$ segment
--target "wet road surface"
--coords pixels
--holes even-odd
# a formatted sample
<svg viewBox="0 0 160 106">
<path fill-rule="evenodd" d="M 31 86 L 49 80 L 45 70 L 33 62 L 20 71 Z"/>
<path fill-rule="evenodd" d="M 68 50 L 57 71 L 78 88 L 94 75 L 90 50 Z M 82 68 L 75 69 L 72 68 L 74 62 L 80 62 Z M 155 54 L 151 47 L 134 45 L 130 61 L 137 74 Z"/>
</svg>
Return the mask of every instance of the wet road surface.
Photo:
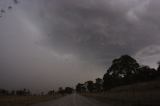
<svg viewBox="0 0 160 106">
<path fill-rule="evenodd" d="M 69 95 L 56 100 L 51 101 L 43 103 L 41 103 L 33 105 L 31 106 L 109 106 L 109 105 L 102 103 L 93 99 L 88 98 L 81 96 L 77 94 L 71 94 L 73 95 Z"/>
</svg>

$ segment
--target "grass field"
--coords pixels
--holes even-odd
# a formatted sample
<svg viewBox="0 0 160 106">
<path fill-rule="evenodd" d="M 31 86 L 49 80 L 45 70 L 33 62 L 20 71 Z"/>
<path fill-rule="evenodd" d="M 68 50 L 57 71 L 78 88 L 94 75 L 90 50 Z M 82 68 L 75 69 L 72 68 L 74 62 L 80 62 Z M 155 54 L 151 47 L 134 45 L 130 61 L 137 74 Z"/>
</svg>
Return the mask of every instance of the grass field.
<svg viewBox="0 0 160 106">
<path fill-rule="evenodd" d="M 89 97 L 93 97 L 95 99 L 105 102 L 109 103 L 116 106 L 160 106 L 160 81 L 159 79 L 154 81 L 142 83 L 136 84 L 125 86 L 119 87 L 112 89 L 109 91 L 101 93 L 89 94 L 85 94 L 85 96 Z"/>
<path fill-rule="evenodd" d="M 29 105 L 41 102 L 43 102 L 56 99 L 60 97 L 58 96 L 0 96 L 0 106 L 29 106 Z"/>
</svg>

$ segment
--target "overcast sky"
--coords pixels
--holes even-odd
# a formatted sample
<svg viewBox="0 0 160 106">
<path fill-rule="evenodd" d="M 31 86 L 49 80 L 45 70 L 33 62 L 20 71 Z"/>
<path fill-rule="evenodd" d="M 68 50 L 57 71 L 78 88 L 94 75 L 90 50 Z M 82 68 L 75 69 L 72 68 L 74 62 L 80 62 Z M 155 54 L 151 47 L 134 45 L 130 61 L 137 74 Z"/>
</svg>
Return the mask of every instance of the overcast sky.
<svg viewBox="0 0 160 106">
<path fill-rule="evenodd" d="M 105 68 L 110 66 L 113 59 L 119 57 L 124 54 L 128 54 L 137 59 L 140 64 L 148 65 L 155 68 L 157 67 L 157 63 L 160 59 L 160 0 L 18 0 L 20 1 L 17 5 L 11 0 L 0 0 L 0 7 L 6 10 L 0 19 L 0 88 L 12 89 L 23 88 L 29 88 L 36 91 L 47 90 L 61 86 L 73 86 L 79 82 L 83 82 L 87 80 L 93 80 L 98 77 L 102 77 L 106 71 Z M 10 4 L 13 8 L 11 9 L 7 9 Z"/>
</svg>

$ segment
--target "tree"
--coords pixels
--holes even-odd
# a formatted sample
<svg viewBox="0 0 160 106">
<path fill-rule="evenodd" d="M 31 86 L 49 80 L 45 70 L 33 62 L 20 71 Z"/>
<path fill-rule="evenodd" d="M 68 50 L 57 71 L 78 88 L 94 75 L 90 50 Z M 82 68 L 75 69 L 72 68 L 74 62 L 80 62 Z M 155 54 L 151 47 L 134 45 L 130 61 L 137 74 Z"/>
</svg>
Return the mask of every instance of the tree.
<svg viewBox="0 0 160 106">
<path fill-rule="evenodd" d="M 66 87 L 65 89 L 65 93 L 68 94 L 72 94 L 74 90 L 74 89 L 70 87 Z"/>
<path fill-rule="evenodd" d="M 160 71 L 160 62 L 159 60 L 158 65 L 157 71 Z"/>
<path fill-rule="evenodd" d="M 29 89 L 25 89 L 25 88 L 22 90 L 18 90 L 16 91 L 16 95 L 21 96 L 26 96 L 31 95 L 31 93 Z"/>
<path fill-rule="evenodd" d="M 99 78 L 96 79 L 95 88 L 97 92 L 101 92 L 103 88 L 103 80 Z"/>
<path fill-rule="evenodd" d="M 135 76 L 135 81 L 137 82 L 138 80 L 138 82 L 151 80 L 155 78 L 156 78 L 157 74 L 157 71 L 155 69 L 151 68 L 148 66 L 143 66 L 139 68 L 138 71 L 138 72 Z"/>
<path fill-rule="evenodd" d="M 0 89 L 0 96 L 4 96 L 9 95 L 9 91 L 4 89 Z"/>
<path fill-rule="evenodd" d="M 11 93 L 12 96 L 15 95 L 15 90 L 12 90 Z"/>
<path fill-rule="evenodd" d="M 127 55 L 124 55 L 120 57 L 121 58 L 115 59 L 113 60 L 112 63 L 111 67 L 107 70 L 107 72 L 104 76 L 103 78 L 104 82 L 103 86 L 104 86 L 105 89 L 108 89 L 116 86 L 121 85 L 128 83 L 130 83 L 129 79 L 131 79 L 129 78 L 133 76 L 132 75 L 136 74 L 138 70 L 138 69 L 140 66 L 135 59 L 134 60 L 131 56 Z"/>
<path fill-rule="evenodd" d="M 89 92 L 93 92 L 95 87 L 94 88 L 94 84 L 93 81 L 87 81 L 86 84 L 87 84 L 87 88 Z"/>
<path fill-rule="evenodd" d="M 78 83 L 76 86 L 76 92 L 80 92 L 79 93 L 81 92 L 82 84 Z"/>
<path fill-rule="evenodd" d="M 110 75 L 106 73 L 103 78 L 103 82 L 104 80 L 103 85 L 104 90 L 107 90 L 115 86 L 116 84 L 115 85 L 115 80 L 114 76 Z"/>
<path fill-rule="evenodd" d="M 55 92 L 54 90 L 50 90 L 48 93 L 49 96 L 54 96 Z"/>
<path fill-rule="evenodd" d="M 107 72 L 108 74 L 116 77 L 121 77 L 121 78 L 130 76 L 131 75 L 137 72 L 137 70 L 139 67 L 139 65 L 136 60 L 131 57 L 128 55 L 124 55 L 122 56 L 118 59 L 113 60 L 112 65 Z"/>
<path fill-rule="evenodd" d="M 78 83 L 76 86 L 76 92 L 81 93 L 86 92 L 85 84 Z"/>
<path fill-rule="evenodd" d="M 59 87 L 58 93 L 62 95 L 64 95 L 64 89 L 61 87 Z"/>
</svg>

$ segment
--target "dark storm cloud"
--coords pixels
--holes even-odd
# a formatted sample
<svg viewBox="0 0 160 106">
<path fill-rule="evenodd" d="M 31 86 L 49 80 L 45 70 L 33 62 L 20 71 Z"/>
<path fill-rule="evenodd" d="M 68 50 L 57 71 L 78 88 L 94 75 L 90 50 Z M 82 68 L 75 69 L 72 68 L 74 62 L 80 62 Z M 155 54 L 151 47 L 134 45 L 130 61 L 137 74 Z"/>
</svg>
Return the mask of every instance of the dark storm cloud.
<svg viewBox="0 0 160 106">
<path fill-rule="evenodd" d="M 114 58 L 124 54 L 129 54 L 137 59 L 142 64 L 146 64 L 156 68 L 156 62 L 160 60 L 160 47 L 160 34 L 159 36 L 160 28 L 160 1 L 158 0 L 21 0 L 20 4 L 14 5 L 13 9 L 7 12 L 0 20 L 0 64 L 1 62 L 0 71 L 0 86 L 6 88 L 14 89 L 26 87 L 27 88 L 34 88 L 39 90 L 46 90 L 59 87 L 60 86 L 73 86 L 79 82 L 83 82 L 87 80 L 92 80 L 98 77 L 102 77 L 105 72 L 105 67 L 108 68 Z M 9 5 L 14 3 L 9 0 L 0 0 L 0 7 L 2 4 L 5 9 Z"/>
<path fill-rule="evenodd" d="M 71 53 L 78 55 L 82 58 L 102 63 L 103 64 L 107 62 L 107 60 L 113 59 L 113 58 L 123 54 L 129 54 L 134 56 L 136 52 L 147 46 L 154 44 L 159 44 L 158 40 L 159 38 L 159 18 L 157 11 L 159 9 L 157 5 L 156 8 L 152 8 L 155 4 L 159 4 L 159 1 L 145 0 L 137 0 L 134 2 L 131 0 L 123 0 L 119 1 L 113 0 L 107 0 L 109 1 L 103 0 L 99 1 L 93 0 L 81 1 L 83 0 L 67 0 L 69 1 L 61 0 L 48 1 L 48 2 L 46 5 L 49 7 L 43 12 L 48 12 L 43 15 L 50 18 L 44 18 L 50 22 L 51 22 L 49 29 L 49 36 L 48 38 L 53 48 L 60 53 Z"/>
</svg>

